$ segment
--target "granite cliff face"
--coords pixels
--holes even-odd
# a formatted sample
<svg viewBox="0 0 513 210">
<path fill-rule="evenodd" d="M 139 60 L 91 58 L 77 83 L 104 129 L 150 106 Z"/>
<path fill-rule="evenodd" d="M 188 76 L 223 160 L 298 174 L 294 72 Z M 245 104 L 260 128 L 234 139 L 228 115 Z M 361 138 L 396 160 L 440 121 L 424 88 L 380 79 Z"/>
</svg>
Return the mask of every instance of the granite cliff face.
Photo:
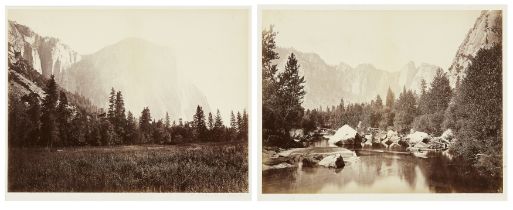
<svg viewBox="0 0 513 210">
<path fill-rule="evenodd" d="M 488 10 L 486 11 L 482 11 L 480 16 L 477 19 L 474 25 L 467 34 L 465 39 L 460 46 L 451 65 L 448 70 L 450 76 L 451 84 L 454 88 L 454 86 L 458 80 L 462 80 L 465 76 L 465 72 L 471 62 L 471 58 L 475 56 L 480 49 L 488 49 L 497 44 L 502 43 L 502 11 L 498 10 Z"/>
<path fill-rule="evenodd" d="M 62 79 L 70 67 L 75 63 L 81 60 L 81 56 L 68 46 L 60 42 L 59 39 L 51 37 L 44 37 L 34 32 L 28 27 L 17 23 L 13 21 L 9 21 L 8 32 L 8 56 L 9 62 L 13 63 L 15 59 L 15 53 L 18 53 L 27 61 L 32 64 L 33 68 L 47 78 L 51 75 L 54 74 L 58 80 Z"/>
<path fill-rule="evenodd" d="M 55 38 L 42 36 L 33 31 L 28 27 L 9 20 L 8 39 L 8 64 L 15 64 L 21 57 L 38 72 L 47 78 L 53 74 L 60 86 L 71 92 L 81 95 L 87 98 L 95 105 L 99 107 L 107 107 L 109 94 L 112 87 L 123 92 L 126 108 L 131 111 L 137 116 L 142 109 L 148 105 L 153 117 L 160 118 L 167 112 L 175 119 L 181 117 L 189 121 L 195 112 L 197 104 L 202 106 L 206 114 L 211 110 L 206 97 L 197 87 L 186 79 L 180 76 L 176 66 L 174 54 L 170 49 L 141 39 L 133 38 L 124 39 L 117 43 L 106 47 L 90 55 L 80 55 L 72 49 Z M 43 87 L 35 87 L 32 81 L 13 71 L 9 70 L 15 80 L 10 81 L 10 90 L 22 95 L 31 92 L 42 92 Z"/>
<path fill-rule="evenodd" d="M 196 86 L 180 76 L 176 66 L 175 58 L 171 49 L 137 38 L 128 38 L 117 43 L 106 47 L 93 54 L 84 56 L 82 60 L 71 67 L 68 77 L 69 81 L 64 85 L 68 90 L 79 93 L 89 98 L 95 103 L 101 104 L 105 108 L 111 87 L 123 92 L 127 109 L 138 112 L 148 105 L 154 117 L 163 117 L 166 111 L 174 118 L 182 117 L 189 120 L 195 112 L 197 105 L 203 106 L 205 112 L 211 111 L 206 98 Z"/>
<path fill-rule="evenodd" d="M 277 62 L 279 69 L 284 69 L 287 58 L 291 53 L 295 54 L 300 65 L 300 74 L 305 75 L 306 84 L 305 88 L 307 93 L 305 97 L 303 105 L 307 108 L 316 108 L 334 105 L 339 103 L 342 98 L 347 102 L 368 102 L 376 98 L 378 94 L 384 99 L 389 86 L 397 96 L 403 87 L 419 92 L 421 80 L 425 79 L 428 84 L 431 82 L 436 72 L 440 67 L 433 65 L 423 63 L 417 66 L 412 62 L 407 63 L 402 69 L 391 71 L 387 71 L 379 69 L 370 64 L 362 64 L 352 67 L 344 63 L 334 66 L 325 63 L 320 56 L 314 53 L 306 53 L 290 48 L 277 48 L 280 58 Z"/>
</svg>

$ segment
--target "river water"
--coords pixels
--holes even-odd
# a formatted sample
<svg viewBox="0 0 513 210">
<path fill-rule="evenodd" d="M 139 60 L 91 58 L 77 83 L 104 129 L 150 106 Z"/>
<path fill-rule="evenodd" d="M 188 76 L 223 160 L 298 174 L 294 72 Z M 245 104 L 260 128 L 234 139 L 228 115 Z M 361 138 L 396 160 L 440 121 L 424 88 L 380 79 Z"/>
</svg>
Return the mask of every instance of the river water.
<svg viewBox="0 0 513 210">
<path fill-rule="evenodd" d="M 475 172 L 451 159 L 447 153 L 441 152 L 433 152 L 428 154 L 428 158 L 421 158 L 406 154 L 395 154 L 362 150 L 354 150 L 359 158 L 356 162 L 349 163 L 342 169 L 331 169 L 323 167 L 309 168 L 302 168 L 300 163 L 299 167 L 280 169 L 265 170 L 262 177 L 263 193 L 448 193 L 497 192 L 501 190 L 497 183 L 493 184 L 486 177 L 480 176 Z M 327 144 L 321 141 L 313 145 L 317 147 L 323 147 Z"/>
</svg>

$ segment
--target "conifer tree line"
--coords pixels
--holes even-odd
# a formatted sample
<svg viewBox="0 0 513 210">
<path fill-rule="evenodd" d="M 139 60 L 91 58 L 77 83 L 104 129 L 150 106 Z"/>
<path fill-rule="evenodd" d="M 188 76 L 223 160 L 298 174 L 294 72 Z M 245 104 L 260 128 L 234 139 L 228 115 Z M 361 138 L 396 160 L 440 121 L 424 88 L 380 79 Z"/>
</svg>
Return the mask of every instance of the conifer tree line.
<svg viewBox="0 0 513 210">
<path fill-rule="evenodd" d="M 219 110 L 214 115 L 208 112 L 208 123 L 206 122 L 204 110 L 199 104 L 191 122 L 184 121 L 180 118 L 178 123 L 172 120 L 167 112 L 164 119 L 156 119 L 151 116 L 150 108 L 146 107 L 142 110 L 138 120 L 133 112 L 125 110 L 125 102 L 122 92 L 112 88 L 108 100 L 108 107 L 105 113 L 102 108 L 95 112 L 91 112 L 74 105 L 68 101 L 67 93 L 59 88 L 53 75 L 46 81 L 45 95 L 41 100 L 37 93 L 31 93 L 19 98 L 9 91 L 8 130 L 9 145 L 17 147 L 54 147 L 81 146 L 85 145 L 96 146 L 143 144 L 174 144 L 188 142 L 248 141 L 248 113 L 244 110 L 235 114 L 231 113 L 232 118 L 229 127 L 225 126 Z"/>
<path fill-rule="evenodd" d="M 502 176 L 502 86 L 502 45 L 497 45 L 488 49 L 481 49 L 473 59 L 466 72 L 466 78 L 458 78 L 454 88 L 451 87 L 448 75 L 439 68 L 430 84 L 423 80 L 421 82 L 418 93 L 403 87 L 398 96 L 389 87 L 384 100 L 380 94 L 368 103 L 345 103 L 343 98 L 338 105 L 305 110 L 300 106 L 304 95 L 304 78 L 299 77 L 297 70 L 299 66 L 293 54 L 289 56 L 284 71 L 279 71 L 277 66 L 272 62 L 279 58 L 276 48 L 275 39 L 277 35 L 272 26 L 263 30 L 262 35 L 262 92 L 263 140 L 264 146 L 296 146 L 287 134 L 291 128 L 302 128 L 305 134 L 319 128 L 326 128 L 337 129 L 346 124 L 356 129 L 359 123 L 362 128 L 378 128 L 384 130 L 393 129 L 403 135 L 409 134 L 412 130 L 425 132 L 433 136 L 440 136 L 444 131 L 451 129 L 454 133 L 456 140 L 450 151 L 467 161 L 487 175 L 496 176 Z"/>
</svg>

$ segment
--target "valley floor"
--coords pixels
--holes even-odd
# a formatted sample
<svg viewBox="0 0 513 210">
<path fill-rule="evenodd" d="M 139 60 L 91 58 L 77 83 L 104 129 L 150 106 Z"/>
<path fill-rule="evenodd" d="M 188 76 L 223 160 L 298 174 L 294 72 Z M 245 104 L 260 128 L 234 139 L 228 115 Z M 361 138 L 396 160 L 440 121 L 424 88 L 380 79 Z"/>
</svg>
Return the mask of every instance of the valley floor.
<svg viewBox="0 0 513 210">
<path fill-rule="evenodd" d="M 9 150 L 8 171 L 8 192 L 15 192 L 248 192 L 248 154 L 246 142 L 230 142 L 228 143 L 209 143 L 174 145 L 151 145 L 67 148 L 50 150 L 39 148 L 13 148 Z"/>
</svg>

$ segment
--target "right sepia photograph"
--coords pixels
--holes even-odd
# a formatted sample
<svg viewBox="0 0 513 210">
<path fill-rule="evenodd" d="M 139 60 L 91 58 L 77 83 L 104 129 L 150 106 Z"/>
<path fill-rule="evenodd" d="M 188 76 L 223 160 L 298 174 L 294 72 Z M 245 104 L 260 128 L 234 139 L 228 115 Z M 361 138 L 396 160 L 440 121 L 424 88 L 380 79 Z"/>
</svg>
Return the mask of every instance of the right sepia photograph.
<svg viewBox="0 0 513 210">
<path fill-rule="evenodd" d="M 504 7 L 454 6 L 445 8 L 431 7 L 406 7 L 366 8 L 361 6 L 356 9 L 349 7 L 260 7 L 260 29 L 261 123 L 261 194 L 311 194 L 414 193 L 418 194 L 445 193 L 474 193 L 503 194 L 504 173 L 503 86 L 504 18 L 506 14 Z"/>
</svg>

